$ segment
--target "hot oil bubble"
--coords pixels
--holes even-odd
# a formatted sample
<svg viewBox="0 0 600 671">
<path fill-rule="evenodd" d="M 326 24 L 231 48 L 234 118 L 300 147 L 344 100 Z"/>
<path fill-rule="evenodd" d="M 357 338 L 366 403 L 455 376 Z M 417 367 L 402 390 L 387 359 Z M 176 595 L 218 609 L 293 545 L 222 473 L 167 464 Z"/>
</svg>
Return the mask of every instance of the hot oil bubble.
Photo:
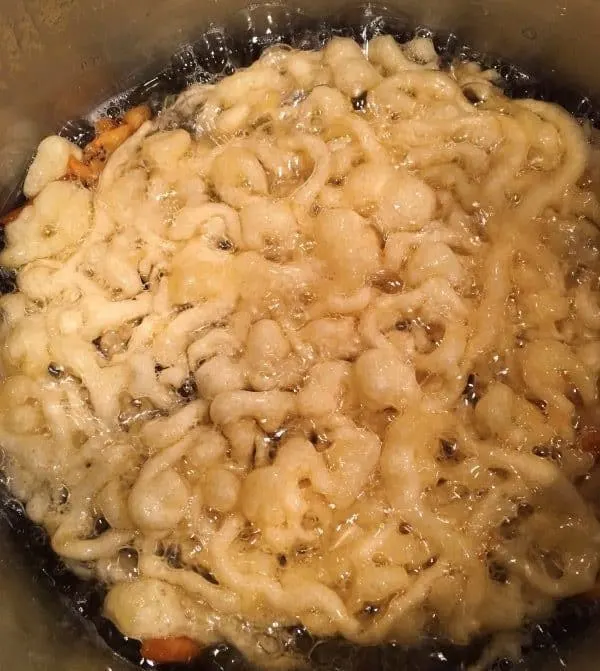
<svg viewBox="0 0 600 671">
<path fill-rule="evenodd" d="M 246 66 L 256 60 L 265 49 L 276 44 L 291 44 L 293 34 L 293 15 L 290 9 L 281 5 L 273 4 L 256 5 L 233 16 L 228 28 L 231 34 L 235 35 L 236 56 L 240 61 L 241 65 Z"/>
</svg>

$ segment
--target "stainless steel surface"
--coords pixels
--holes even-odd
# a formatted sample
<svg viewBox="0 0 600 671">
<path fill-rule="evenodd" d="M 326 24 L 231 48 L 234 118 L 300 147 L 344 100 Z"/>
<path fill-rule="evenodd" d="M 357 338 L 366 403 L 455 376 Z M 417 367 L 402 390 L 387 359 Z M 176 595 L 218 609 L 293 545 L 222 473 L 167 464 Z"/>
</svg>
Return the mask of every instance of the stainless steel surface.
<svg viewBox="0 0 600 671">
<path fill-rule="evenodd" d="M 267 28 L 265 9 L 243 12 L 245 0 L 0 0 L 0 208 L 11 196 L 38 140 L 68 120 L 82 115 L 103 100 L 151 74 L 183 43 L 196 40 L 211 26 L 224 26 L 240 31 L 253 29 L 258 35 Z M 453 32 L 479 50 L 495 54 L 556 81 L 564 82 L 600 101 L 600 0 L 390 0 L 384 8 L 371 6 L 371 13 L 394 16 L 410 25 L 418 24 Z M 28 569 L 9 537 L 0 513 L 0 671 L 119 671 L 128 667 L 95 642 Z M 560 653 L 571 671 L 591 671 L 600 665 L 600 628 Z M 322 0 L 299 0 L 274 10 L 275 15 L 302 9 L 315 16 L 323 9 Z M 553 653 L 547 658 L 536 660 L 530 668 L 549 670 L 560 668 L 559 653 Z M 350 13 L 344 1 L 330 0 L 326 12 Z"/>
<path fill-rule="evenodd" d="M 0 671 L 109 671 L 124 671 L 131 668 L 113 655 L 97 639 L 74 614 L 68 612 L 64 605 L 56 602 L 56 596 L 28 566 L 19 562 L 19 551 L 3 528 L 0 532 Z"/>
</svg>

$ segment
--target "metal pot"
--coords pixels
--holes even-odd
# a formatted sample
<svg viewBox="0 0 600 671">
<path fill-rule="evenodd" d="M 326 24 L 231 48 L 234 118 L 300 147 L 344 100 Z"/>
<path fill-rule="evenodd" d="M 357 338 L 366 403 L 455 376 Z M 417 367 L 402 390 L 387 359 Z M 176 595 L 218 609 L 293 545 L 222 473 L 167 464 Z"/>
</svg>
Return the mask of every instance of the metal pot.
<svg viewBox="0 0 600 671">
<path fill-rule="evenodd" d="M 182 46 L 201 40 L 205 53 L 217 63 L 231 44 L 242 45 L 242 61 L 253 56 L 243 45 L 266 44 L 276 35 L 291 36 L 298 21 L 314 26 L 325 10 L 318 0 L 302 0 L 274 5 L 256 4 L 247 11 L 244 0 L 170 0 L 166 2 L 139 0 L 0 0 L 0 211 L 17 198 L 20 180 L 38 140 L 72 120 L 81 118 L 101 102 L 154 76 Z M 384 6 L 356 7 L 340 0 L 326 3 L 330 26 L 367 24 L 400 31 L 424 25 L 446 36 L 450 33 L 482 54 L 497 56 L 517 66 L 512 78 L 526 90 L 535 80 L 521 75 L 522 71 L 538 76 L 558 100 L 580 114 L 591 113 L 600 97 L 600 70 L 596 67 L 600 51 L 600 3 L 596 0 L 391 0 Z M 0 503 L 0 671 L 123 671 L 134 667 L 113 655 L 94 632 L 56 592 L 43 537 L 31 538 L 32 527 L 20 526 L 18 513 L 6 513 L 6 501 Z M 579 618 L 577 627 L 555 645 L 530 656 L 523 669 L 560 669 L 563 661 L 571 671 L 593 671 L 600 660 L 600 620 Z"/>
</svg>

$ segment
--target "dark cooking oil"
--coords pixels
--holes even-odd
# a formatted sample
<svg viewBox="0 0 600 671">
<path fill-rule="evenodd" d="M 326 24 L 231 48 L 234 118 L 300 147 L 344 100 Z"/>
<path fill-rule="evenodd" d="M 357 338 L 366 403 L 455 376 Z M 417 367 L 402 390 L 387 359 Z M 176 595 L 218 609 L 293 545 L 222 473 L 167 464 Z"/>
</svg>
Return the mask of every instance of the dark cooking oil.
<svg viewBox="0 0 600 671">
<path fill-rule="evenodd" d="M 408 16 L 388 15 L 369 7 L 351 8 L 341 16 L 316 20 L 281 6 L 263 6 L 233 16 L 227 29 L 212 27 L 193 43 L 181 47 L 166 66 L 151 79 L 108 100 L 84 119 L 73 119 L 64 124 L 60 133 L 82 147 L 94 137 L 93 120 L 100 116 L 120 117 L 130 107 L 146 102 L 156 114 L 177 94 L 193 83 L 215 81 L 254 61 L 266 47 L 276 44 L 288 44 L 300 49 L 319 49 L 333 36 L 354 37 L 360 44 L 379 34 L 391 34 L 402 42 L 418 35 L 432 38 L 444 65 L 449 65 L 454 59 L 468 59 L 496 69 L 502 77 L 501 85 L 509 97 L 531 97 L 556 102 L 575 115 L 599 126 L 600 112 L 589 100 L 564 87 L 539 79 L 500 59 L 474 51 L 453 33 L 433 33 L 425 27 L 414 28 Z M 102 614 L 105 590 L 101 583 L 76 577 L 52 550 L 46 532 L 26 517 L 23 507 L 12 498 L 0 479 L 0 524 L 7 526 L 22 555 L 19 559 L 47 582 L 78 616 L 93 624 L 98 633 L 116 653 L 143 669 L 158 668 L 140 658 L 140 642 L 125 638 Z M 460 671 L 477 661 L 487 642 L 484 638 L 462 647 L 435 640 L 426 641 L 417 649 L 406 649 L 392 644 L 370 647 L 360 647 L 338 639 L 316 640 L 302 626 L 288 629 L 291 649 L 306 659 L 310 668 L 321 671 Z M 568 641 L 585 636 L 585 631 L 600 614 L 598 605 L 591 601 L 569 599 L 559 603 L 553 620 L 543 623 L 532 623 L 526 627 L 529 643 L 519 664 L 500 659 L 491 666 L 489 671 L 530 670 L 545 668 L 549 655 L 560 656 L 560 648 Z M 159 671 L 252 671 L 253 667 L 231 646 L 220 644 L 204 651 L 203 655 L 192 663 L 158 665 Z M 16 291 L 15 272 L 0 268 L 0 294 Z M 4 243 L 0 228 L 0 248 Z"/>
</svg>

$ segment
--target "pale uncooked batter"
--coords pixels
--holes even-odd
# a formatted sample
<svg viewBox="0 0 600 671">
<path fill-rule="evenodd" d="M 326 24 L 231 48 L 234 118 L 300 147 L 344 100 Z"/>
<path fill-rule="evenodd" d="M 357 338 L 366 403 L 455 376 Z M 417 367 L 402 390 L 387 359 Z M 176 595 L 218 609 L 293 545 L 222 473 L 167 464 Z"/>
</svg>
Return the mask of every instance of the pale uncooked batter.
<svg viewBox="0 0 600 671">
<path fill-rule="evenodd" d="M 431 40 L 419 38 L 402 45 L 383 35 L 362 48 L 349 39 L 334 39 L 318 53 L 271 48 L 253 65 L 212 85 L 194 85 L 156 119 L 138 118 L 102 132 L 114 133 L 88 157 L 62 137 L 44 140 L 24 184 L 30 202 L 8 226 L 1 264 L 18 269 L 18 293 L 2 297 L 0 436 L 10 488 L 27 503 L 28 516 L 47 527 L 54 549 L 78 571 L 107 581 L 106 613 L 126 636 L 152 642 L 145 654 L 161 659 L 159 638 L 193 648 L 227 639 L 263 665 L 287 665 L 285 627 L 301 623 L 317 636 L 339 635 L 365 645 L 391 640 L 410 645 L 431 634 L 462 644 L 480 634 L 510 631 L 550 613 L 556 600 L 592 589 L 599 566 L 600 526 L 578 487 L 593 469 L 595 455 L 584 438 L 598 398 L 600 311 L 598 300 L 600 213 L 589 171 L 592 150 L 576 120 L 557 106 L 531 100 L 508 100 L 494 84 L 496 74 L 466 62 L 441 72 Z"/>
</svg>

